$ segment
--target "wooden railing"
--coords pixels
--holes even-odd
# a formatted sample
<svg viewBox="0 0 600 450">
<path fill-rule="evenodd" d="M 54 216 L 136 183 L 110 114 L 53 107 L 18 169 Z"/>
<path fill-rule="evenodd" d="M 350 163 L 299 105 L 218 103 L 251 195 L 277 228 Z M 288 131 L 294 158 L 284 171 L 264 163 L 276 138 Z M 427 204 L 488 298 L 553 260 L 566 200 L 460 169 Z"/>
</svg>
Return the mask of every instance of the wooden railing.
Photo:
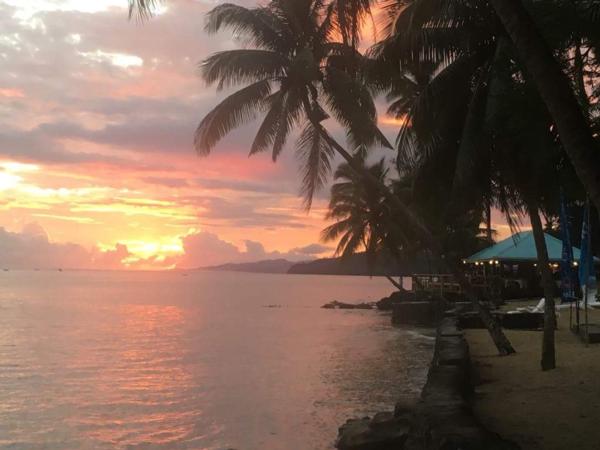
<svg viewBox="0 0 600 450">
<path fill-rule="evenodd" d="M 412 277 L 412 285 L 414 291 L 444 294 L 449 293 L 461 294 L 463 292 L 461 286 L 455 279 L 453 275 L 445 274 L 414 274 Z M 499 277 L 494 276 L 486 277 L 472 275 L 468 277 L 471 284 L 476 290 L 493 298 L 499 296 Z"/>
<path fill-rule="evenodd" d="M 455 280 L 453 275 L 441 274 L 415 274 L 412 276 L 413 282 L 413 290 L 417 291 L 434 292 L 442 294 L 448 292 L 459 293 L 463 292 L 460 286 Z"/>
</svg>

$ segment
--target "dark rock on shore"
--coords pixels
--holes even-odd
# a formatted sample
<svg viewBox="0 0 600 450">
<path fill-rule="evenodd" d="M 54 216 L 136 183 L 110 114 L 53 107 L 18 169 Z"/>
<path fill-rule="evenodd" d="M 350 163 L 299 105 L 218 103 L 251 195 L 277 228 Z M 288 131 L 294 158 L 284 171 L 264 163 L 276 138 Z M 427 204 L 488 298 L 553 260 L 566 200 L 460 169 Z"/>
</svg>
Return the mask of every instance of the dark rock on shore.
<svg viewBox="0 0 600 450">
<path fill-rule="evenodd" d="M 368 417 L 360 419 L 351 419 L 339 428 L 339 436 L 335 446 L 340 450 L 385 450 L 398 448 L 402 448 L 407 438 L 410 425 L 408 418 L 404 416 L 396 417 L 392 412 L 383 412 L 375 415 L 372 419 Z"/>
<path fill-rule="evenodd" d="M 380 310 L 388 311 L 393 309 L 393 306 L 397 303 L 408 301 L 414 301 L 415 297 L 414 293 L 410 291 L 395 291 L 389 296 L 383 298 L 376 303 L 377 308 Z"/>
<path fill-rule="evenodd" d="M 403 398 L 398 400 L 395 405 L 394 412 L 394 417 L 406 417 L 410 418 L 414 412 L 415 409 L 418 402 L 418 398 Z"/>
<path fill-rule="evenodd" d="M 373 305 L 369 303 L 362 303 L 354 304 L 335 301 L 326 304 L 322 306 L 322 308 L 329 309 L 364 309 L 362 310 L 369 309 L 373 309 Z"/>
</svg>

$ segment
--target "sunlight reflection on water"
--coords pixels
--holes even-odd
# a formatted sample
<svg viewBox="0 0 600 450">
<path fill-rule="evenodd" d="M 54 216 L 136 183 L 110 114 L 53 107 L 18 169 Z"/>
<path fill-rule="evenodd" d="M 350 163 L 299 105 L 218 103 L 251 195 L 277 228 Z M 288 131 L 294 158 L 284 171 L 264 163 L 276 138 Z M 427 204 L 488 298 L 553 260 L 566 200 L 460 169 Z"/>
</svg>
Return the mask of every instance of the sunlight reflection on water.
<svg viewBox="0 0 600 450">
<path fill-rule="evenodd" d="M 263 275 L 199 272 L 183 278 L 179 273 L 4 272 L 0 281 L 0 449 L 206 449 L 273 450 L 294 449 L 321 450 L 331 448 L 338 424 L 350 417 L 392 408 L 397 396 L 417 393 L 424 379 L 433 343 L 420 334 L 390 328 L 388 316 L 372 311 L 329 311 L 318 307 L 329 300 L 375 300 L 389 292 L 387 281 L 364 278 Z"/>
</svg>

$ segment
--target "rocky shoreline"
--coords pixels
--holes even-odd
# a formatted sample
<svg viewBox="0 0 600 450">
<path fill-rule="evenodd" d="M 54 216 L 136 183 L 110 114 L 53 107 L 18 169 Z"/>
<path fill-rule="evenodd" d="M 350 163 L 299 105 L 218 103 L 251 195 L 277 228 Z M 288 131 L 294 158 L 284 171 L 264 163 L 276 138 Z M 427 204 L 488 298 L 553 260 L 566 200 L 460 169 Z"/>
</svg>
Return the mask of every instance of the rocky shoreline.
<svg viewBox="0 0 600 450">
<path fill-rule="evenodd" d="M 427 380 L 419 399 L 415 402 L 402 402 L 396 405 L 395 411 L 378 413 L 372 418 L 353 419 L 340 426 L 336 446 L 339 450 L 477 450 L 516 450 L 520 447 L 483 427 L 474 415 L 471 405 L 471 397 L 473 393 L 469 348 L 455 312 L 448 312 L 445 317 L 438 322 L 434 354 L 429 370 Z"/>
</svg>

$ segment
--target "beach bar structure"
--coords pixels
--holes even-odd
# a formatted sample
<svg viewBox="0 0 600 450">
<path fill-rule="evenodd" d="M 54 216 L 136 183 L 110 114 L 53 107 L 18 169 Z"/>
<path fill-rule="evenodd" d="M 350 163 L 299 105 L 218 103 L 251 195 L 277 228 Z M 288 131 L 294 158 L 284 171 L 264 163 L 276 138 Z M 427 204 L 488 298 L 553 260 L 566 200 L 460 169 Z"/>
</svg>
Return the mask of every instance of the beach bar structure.
<svg viewBox="0 0 600 450">
<path fill-rule="evenodd" d="M 492 300 L 511 299 L 540 296 L 542 291 L 537 268 L 537 253 L 534 238 L 532 231 L 524 231 L 515 234 L 462 260 L 467 267 L 468 277 L 471 283 L 482 295 Z M 461 294 L 461 289 L 451 275 L 413 275 L 413 285 L 415 290 L 422 290 L 432 292 Z M 559 277 L 559 265 L 562 255 L 562 241 L 550 235 L 545 233 L 545 238 L 550 264 L 556 280 L 558 295 Z M 574 266 L 577 266 L 580 258 L 580 249 L 573 247 Z"/>
<path fill-rule="evenodd" d="M 533 231 L 525 231 L 516 234 L 476 253 L 465 259 L 463 263 L 469 265 L 471 276 L 475 281 L 483 279 L 485 284 L 493 296 L 505 299 L 538 296 L 542 294 L 542 289 L 537 268 L 538 260 Z M 563 244 L 561 240 L 546 233 L 544 235 L 550 264 L 556 282 L 557 296 L 559 287 L 559 267 L 562 256 L 562 248 Z M 573 247 L 573 265 L 577 266 L 580 259 L 580 249 Z"/>
</svg>

